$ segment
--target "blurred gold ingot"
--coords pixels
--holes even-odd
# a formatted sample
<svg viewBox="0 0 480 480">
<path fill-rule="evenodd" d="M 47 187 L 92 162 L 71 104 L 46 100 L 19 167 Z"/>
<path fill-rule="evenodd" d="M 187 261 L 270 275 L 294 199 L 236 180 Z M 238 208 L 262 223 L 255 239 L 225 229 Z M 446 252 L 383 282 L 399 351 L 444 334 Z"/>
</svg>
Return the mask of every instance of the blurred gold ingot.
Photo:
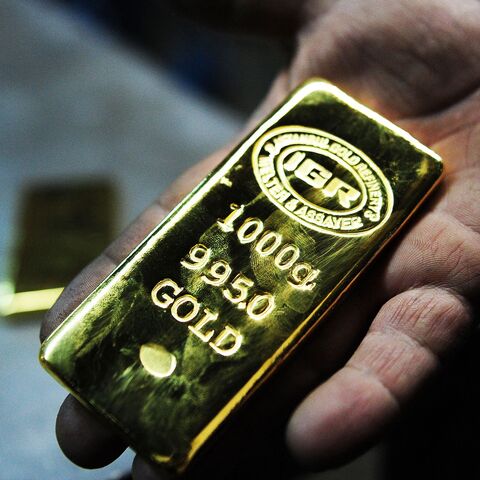
<svg viewBox="0 0 480 480">
<path fill-rule="evenodd" d="M 22 191 L 18 224 L 18 231 L 12 258 L 12 275 L 10 280 L 0 283 L 0 316 L 22 316 L 34 312 L 46 311 L 53 306 L 63 289 L 81 268 L 97 257 L 113 237 L 115 218 L 114 202 L 115 192 L 110 182 L 100 178 L 94 178 L 86 181 L 33 183 Z"/>
<path fill-rule="evenodd" d="M 140 453 L 181 473 L 192 458 L 232 412 L 240 407 L 245 401 L 325 315 L 437 184 L 443 168 L 439 157 L 402 130 L 324 81 L 310 81 L 295 91 L 212 172 L 64 322 L 41 347 L 41 363 L 81 401 L 110 421 Z"/>
</svg>

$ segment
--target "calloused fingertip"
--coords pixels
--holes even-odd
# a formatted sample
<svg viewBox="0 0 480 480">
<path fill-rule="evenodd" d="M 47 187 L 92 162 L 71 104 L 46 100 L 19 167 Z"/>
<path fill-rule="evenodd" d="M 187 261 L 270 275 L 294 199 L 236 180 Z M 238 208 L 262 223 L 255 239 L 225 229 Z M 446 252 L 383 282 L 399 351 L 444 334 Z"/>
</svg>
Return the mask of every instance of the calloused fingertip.
<svg viewBox="0 0 480 480">
<path fill-rule="evenodd" d="M 285 434 L 285 441 L 288 449 L 293 458 L 301 465 L 305 466 L 309 464 L 309 457 L 306 453 L 305 449 L 304 440 L 308 434 L 308 430 L 305 424 L 306 420 L 305 416 L 299 413 L 297 408 L 288 422 Z"/>
<path fill-rule="evenodd" d="M 315 389 L 300 405 L 292 416 L 287 426 L 286 441 L 293 457 L 305 468 L 317 471 L 340 466 L 360 455 L 377 442 L 397 412 L 397 407 L 386 398 L 381 386 L 362 379 L 358 372 L 343 368 L 326 382 Z"/>
<path fill-rule="evenodd" d="M 103 467 L 114 461 L 124 452 L 127 447 L 126 443 L 81 404 L 70 394 L 65 400 L 59 410 L 56 423 L 56 434 L 59 445 L 66 457 L 79 466 L 91 469 Z"/>
</svg>

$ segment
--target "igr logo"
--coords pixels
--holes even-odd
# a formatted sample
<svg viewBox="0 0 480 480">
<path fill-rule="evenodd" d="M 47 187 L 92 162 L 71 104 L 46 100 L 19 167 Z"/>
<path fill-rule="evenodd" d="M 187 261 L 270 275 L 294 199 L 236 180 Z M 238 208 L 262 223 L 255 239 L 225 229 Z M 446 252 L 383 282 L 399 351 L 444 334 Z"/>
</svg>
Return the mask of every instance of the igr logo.
<svg viewBox="0 0 480 480">
<path fill-rule="evenodd" d="M 336 197 L 340 205 L 346 208 L 350 208 L 352 202 L 360 198 L 361 192 L 337 177 L 333 176 L 332 172 L 310 158 L 307 158 L 305 153 L 301 152 L 296 152 L 284 165 L 284 169 L 288 172 L 294 172 L 296 176 L 314 188 L 321 189 L 324 195 L 328 197 Z"/>
</svg>

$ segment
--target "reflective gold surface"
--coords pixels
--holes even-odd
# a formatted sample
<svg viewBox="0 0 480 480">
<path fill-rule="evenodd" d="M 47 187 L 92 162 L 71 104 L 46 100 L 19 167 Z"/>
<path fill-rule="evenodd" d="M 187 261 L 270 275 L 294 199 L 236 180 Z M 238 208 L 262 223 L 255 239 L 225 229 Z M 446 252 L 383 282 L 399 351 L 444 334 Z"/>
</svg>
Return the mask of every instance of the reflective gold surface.
<svg viewBox="0 0 480 480">
<path fill-rule="evenodd" d="M 114 423 L 137 451 L 180 472 L 217 428 L 285 358 L 339 298 L 436 184 L 442 173 L 441 159 L 406 133 L 358 103 L 328 83 L 313 80 L 299 88 L 236 149 L 144 241 L 49 338 L 41 348 L 42 364 L 83 402 Z"/>
</svg>

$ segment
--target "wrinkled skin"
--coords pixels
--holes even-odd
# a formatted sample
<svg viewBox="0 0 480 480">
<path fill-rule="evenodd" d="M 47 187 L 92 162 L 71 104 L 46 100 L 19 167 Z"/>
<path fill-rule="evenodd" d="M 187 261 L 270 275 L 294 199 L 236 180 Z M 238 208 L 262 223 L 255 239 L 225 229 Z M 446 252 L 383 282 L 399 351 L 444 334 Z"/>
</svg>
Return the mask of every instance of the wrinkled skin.
<svg viewBox="0 0 480 480">
<path fill-rule="evenodd" d="M 280 74 L 248 129 L 300 82 L 312 76 L 325 77 L 362 102 L 382 113 L 438 152 L 444 159 L 447 173 L 444 182 L 411 223 L 328 320 L 324 322 L 222 436 L 220 444 L 203 456 L 190 474 L 236 478 L 249 471 L 247 478 L 260 478 L 262 466 L 278 479 L 300 468 L 321 469 L 344 463 L 376 441 L 429 380 L 475 327 L 480 287 L 480 50 L 480 2 L 476 0 L 396 0 L 277 1 L 271 0 L 210 0 L 206 3 L 185 0 L 178 2 L 185 11 L 240 28 L 297 37 L 296 51 L 290 66 Z M 133 223 L 122 236 L 76 278 L 46 318 L 42 328 L 42 339 L 98 284 L 193 186 L 224 157 L 225 149 L 193 167 Z M 61 448 L 72 461 L 89 468 L 108 464 L 122 452 L 126 445 L 69 396 L 57 416 L 57 435 Z M 166 479 L 165 475 L 137 456 L 133 466 L 134 480 Z"/>
</svg>

